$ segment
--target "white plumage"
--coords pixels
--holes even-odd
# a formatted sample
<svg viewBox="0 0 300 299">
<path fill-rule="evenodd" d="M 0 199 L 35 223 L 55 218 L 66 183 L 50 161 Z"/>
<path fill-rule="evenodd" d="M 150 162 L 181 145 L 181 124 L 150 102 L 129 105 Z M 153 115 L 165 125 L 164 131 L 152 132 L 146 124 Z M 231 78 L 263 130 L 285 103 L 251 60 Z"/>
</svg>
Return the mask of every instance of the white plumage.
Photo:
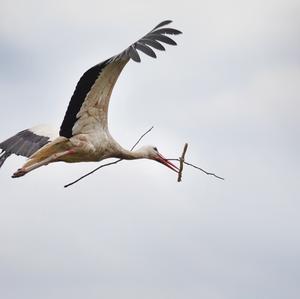
<svg viewBox="0 0 300 299">
<path fill-rule="evenodd" d="M 31 128 L 30 129 L 31 132 L 36 135 L 41 136 L 45 136 L 49 138 L 49 141 L 52 141 L 57 138 L 58 134 L 59 134 L 59 130 L 58 129 L 53 127 L 49 125 L 43 124 L 39 124 L 41 125 L 37 125 Z"/>
<path fill-rule="evenodd" d="M 140 63 L 140 57 L 137 50 L 141 51 L 155 59 L 156 55 L 152 48 L 162 51 L 166 49 L 161 43 L 176 45 L 176 43 L 166 35 L 172 34 L 180 34 L 181 32 L 175 29 L 164 27 L 172 21 L 163 21 L 142 38 L 120 53 L 96 65 L 85 72 L 79 81 L 72 96 L 63 121 L 60 128 L 59 133 L 54 130 L 44 126 L 37 126 L 20 132 L 0 144 L 2 151 L 0 158 L 0 167 L 11 154 L 23 155 L 30 158 L 24 165 L 14 173 L 13 177 L 19 177 L 43 165 L 59 161 L 70 162 L 97 161 L 113 157 L 125 159 L 139 159 L 143 158 L 155 160 L 165 165 L 175 171 L 179 169 L 160 154 L 155 146 L 147 146 L 135 151 L 130 151 L 125 149 L 118 144 L 109 133 L 107 117 L 109 102 L 113 88 L 121 72 L 130 59 Z"/>
</svg>

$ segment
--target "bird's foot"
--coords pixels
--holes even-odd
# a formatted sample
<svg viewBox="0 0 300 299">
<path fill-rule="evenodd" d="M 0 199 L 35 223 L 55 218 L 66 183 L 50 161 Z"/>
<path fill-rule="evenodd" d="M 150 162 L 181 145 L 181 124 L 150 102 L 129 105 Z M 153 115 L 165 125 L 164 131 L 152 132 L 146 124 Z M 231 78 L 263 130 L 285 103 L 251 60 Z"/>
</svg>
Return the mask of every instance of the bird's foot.
<svg viewBox="0 0 300 299">
<path fill-rule="evenodd" d="M 12 176 L 12 178 L 15 178 L 23 176 L 27 173 L 27 170 L 25 168 L 21 168 L 17 170 Z"/>
</svg>

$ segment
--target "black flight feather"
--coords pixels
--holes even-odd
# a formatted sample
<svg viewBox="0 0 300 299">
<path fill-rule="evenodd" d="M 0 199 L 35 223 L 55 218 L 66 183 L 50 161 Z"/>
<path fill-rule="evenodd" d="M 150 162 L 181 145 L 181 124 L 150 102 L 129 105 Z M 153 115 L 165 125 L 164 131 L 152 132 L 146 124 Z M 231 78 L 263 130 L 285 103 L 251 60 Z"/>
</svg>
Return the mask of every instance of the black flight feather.
<svg viewBox="0 0 300 299">
<path fill-rule="evenodd" d="M 36 134 L 32 132 L 28 129 L 26 129 L 9 138 L 1 143 L 0 144 L 0 149 L 2 149 L 0 160 L 0 168 L 7 158 L 12 154 L 20 155 L 25 157 L 29 157 L 39 149 L 49 142 L 50 138 L 46 136 L 41 136 Z"/>
<path fill-rule="evenodd" d="M 72 129 L 74 125 L 77 120 L 77 115 L 88 93 L 91 89 L 93 85 L 101 73 L 101 72 L 109 62 L 109 59 L 105 61 L 96 65 L 85 72 L 80 79 L 77 85 L 69 103 L 64 119 L 60 128 L 59 135 L 68 138 L 72 137 Z"/>
</svg>

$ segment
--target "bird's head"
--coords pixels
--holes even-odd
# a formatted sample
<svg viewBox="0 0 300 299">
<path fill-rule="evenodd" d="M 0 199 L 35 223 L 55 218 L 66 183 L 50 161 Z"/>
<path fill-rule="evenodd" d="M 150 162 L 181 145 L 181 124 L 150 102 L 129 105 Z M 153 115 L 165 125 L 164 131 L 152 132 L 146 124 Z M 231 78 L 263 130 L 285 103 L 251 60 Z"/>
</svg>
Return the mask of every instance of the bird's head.
<svg viewBox="0 0 300 299">
<path fill-rule="evenodd" d="M 179 170 L 179 168 L 167 159 L 158 151 L 157 147 L 153 146 L 149 145 L 151 146 L 145 146 L 141 148 L 145 158 L 149 159 L 154 160 L 166 166 L 176 172 L 180 171 Z"/>
</svg>

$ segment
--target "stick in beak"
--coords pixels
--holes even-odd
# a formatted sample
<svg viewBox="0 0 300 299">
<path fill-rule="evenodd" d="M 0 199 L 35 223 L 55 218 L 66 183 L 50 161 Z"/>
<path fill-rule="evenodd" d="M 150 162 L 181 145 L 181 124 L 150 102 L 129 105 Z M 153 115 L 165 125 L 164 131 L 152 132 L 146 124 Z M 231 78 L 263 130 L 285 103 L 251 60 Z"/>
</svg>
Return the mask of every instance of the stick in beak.
<svg viewBox="0 0 300 299">
<path fill-rule="evenodd" d="M 177 173 L 179 172 L 179 168 L 167 159 L 164 157 L 159 153 L 158 154 L 158 158 L 156 160 L 160 163 L 161 163 Z"/>
</svg>

